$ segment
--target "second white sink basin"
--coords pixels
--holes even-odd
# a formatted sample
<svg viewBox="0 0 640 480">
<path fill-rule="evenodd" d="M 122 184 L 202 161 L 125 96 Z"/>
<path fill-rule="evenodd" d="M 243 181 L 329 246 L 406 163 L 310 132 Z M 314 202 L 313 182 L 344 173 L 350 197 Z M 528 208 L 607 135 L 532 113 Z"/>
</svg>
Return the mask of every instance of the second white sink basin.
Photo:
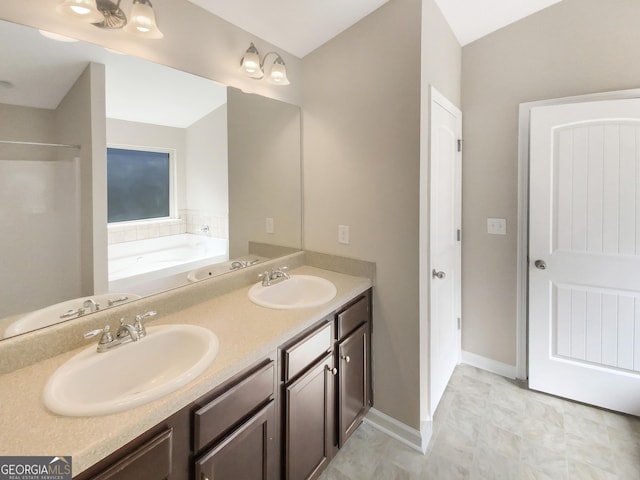
<svg viewBox="0 0 640 480">
<path fill-rule="evenodd" d="M 252 286 L 248 293 L 249 299 L 254 303 L 266 307 L 276 309 L 296 309 L 313 307 L 321 305 L 333 299 L 336 295 L 337 291 L 335 286 L 332 282 L 320 277 L 308 275 L 291 275 L 290 278 L 269 286 L 263 286 L 261 282 Z"/>
<path fill-rule="evenodd" d="M 155 400 L 182 387 L 200 375 L 214 360 L 218 352 L 219 344 L 217 336 L 207 328 L 191 325 L 164 325 L 147 328 L 147 336 L 137 341 L 123 344 L 103 353 L 96 352 L 97 342 L 70 359 L 54 372 L 45 386 L 43 399 L 47 408 L 57 414 L 68 416 L 88 416 L 115 413 Z"/>
</svg>

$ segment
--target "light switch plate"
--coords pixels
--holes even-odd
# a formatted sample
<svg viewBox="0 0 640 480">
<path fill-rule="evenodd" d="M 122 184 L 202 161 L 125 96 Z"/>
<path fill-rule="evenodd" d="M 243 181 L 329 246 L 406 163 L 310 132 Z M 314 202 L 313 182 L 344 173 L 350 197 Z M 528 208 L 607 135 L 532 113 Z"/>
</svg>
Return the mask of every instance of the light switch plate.
<svg viewBox="0 0 640 480">
<path fill-rule="evenodd" d="M 506 219 L 502 218 L 487 218 L 487 231 L 489 234 L 500 235 L 506 235 Z"/>
<path fill-rule="evenodd" d="M 347 225 L 339 225 L 338 228 L 338 242 L 342 244 L 348 244 L 350 243 L 349 236 L 349 226 Z"/>
<path fill-rule="evenodd" d="M 265 232 L 268 234 L 273 234 L 274 232 L 274 219 L 270 217 L 269 217 L 265 219 Z"/>
</svg>

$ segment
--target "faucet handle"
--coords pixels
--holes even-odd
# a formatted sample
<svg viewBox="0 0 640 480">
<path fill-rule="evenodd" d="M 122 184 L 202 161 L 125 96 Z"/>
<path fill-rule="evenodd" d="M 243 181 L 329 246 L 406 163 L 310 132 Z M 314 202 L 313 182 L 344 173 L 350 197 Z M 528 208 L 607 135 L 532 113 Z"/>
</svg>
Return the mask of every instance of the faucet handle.
<svg viewBox="0 0 640 480">
<path fill-rule="evenodd" d="M 155 311 L 150 311 L 145 313 L 140 315 L 140 314 L 136 316 L 134 327 L 138 334 L 138 338 L 143 338 L 146 334 L 146 330 L 142 322 L 143 319 L 155 316 L 158 313 Z"/>
<path fill-rule="evenodd" d="M 288 273 L 285 272 L 288 270 L 288 266 L 282 266 L 280 267 L 274 268 L 271 273 L 272 275 L 272 279 L 275 278 L 284 277 L 285 279 L 289 279 L 290 277 Z"/>
<path fill-rule="evenodd" d="M 103 344 L 111 343 L 113 341 L 113 337 L 110 331 L 110 325 L 106 325 L 102 328 L 96 329 L 86 333 L 82 336 L 86 339 L 91 338 L 100 334 L 102 335 L 98 343 Z"/>
<path fill-rule="evenodd" d="M 61 319 L 65 319 L 70 318 L 75 316 L 79 317 L 83 315 L 86 309 L 82 308 L 78 308 L 76 309 L 70 309 L 68 310 L 63 314 L 58 317 Z"/>
</svg>

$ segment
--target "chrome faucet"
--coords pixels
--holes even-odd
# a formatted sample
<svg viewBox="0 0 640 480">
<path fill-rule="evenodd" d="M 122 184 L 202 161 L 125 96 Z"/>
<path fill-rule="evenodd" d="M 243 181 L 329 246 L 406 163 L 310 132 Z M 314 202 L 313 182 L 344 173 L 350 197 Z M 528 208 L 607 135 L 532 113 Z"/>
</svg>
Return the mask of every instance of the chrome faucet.
<svg viewBox="0 0 640 480">
<path fill-rule="evenodd" d="M 243 268 L 247 266 L 246 262 L 242 261 L 233 261 L 230 268 L 231 270 Z"/>
<path fill-rule="evenodd" d="M 266 271 L 262 274 L 257 275 L 260 278 L 262 278 L 262 286 L 269 286 L 280 282 L 290 278 L 290 276 L 284 271 L 288 269 L 287 265 L 282 267 L 275 268 L 270 271 Z"/>
<path fill-rule="evenodd" d="M 233 270 L 247 267 L 255 264 L 259 262 L 261 260 L 257 259 L 250 259 L 248 260 L 236 260 L 231 263 L 230 271 L 231 270 Z"/>
<path fill-rule="evenodd" d="M 125 322 L 124 318 L 120 318 L 120 325 L 114 337 L 110 330 L 109 324 L 104 327 L 91 331 L 84 334 L 84 338 L 88 339 L 101 334 L 97 348 L 97 352 L 102 353 L 124 343 L 138 341 L 146 336 L 146 330 L 142 322 L 143 319 L 155 316 L 158 312 L 150 311 L 143 314 L 137 315 L 135 321 L 134 326 Z"/>
<path fill-rule="evenodd" d="M 90 299 L 86 299 L 83 304 L 83 308 L 86 309 L 88 308 L 91 313 L 98 311 L 100 308 L 100 304 L 95 301 L 96 300 Z"/>
<path fill-rule="evenodd" d="M 200 232 L 204 234 L 208 234 L 210 230 L 210 228 L 208 224 L 203 224 L 199 230 Z"/>
</svg>

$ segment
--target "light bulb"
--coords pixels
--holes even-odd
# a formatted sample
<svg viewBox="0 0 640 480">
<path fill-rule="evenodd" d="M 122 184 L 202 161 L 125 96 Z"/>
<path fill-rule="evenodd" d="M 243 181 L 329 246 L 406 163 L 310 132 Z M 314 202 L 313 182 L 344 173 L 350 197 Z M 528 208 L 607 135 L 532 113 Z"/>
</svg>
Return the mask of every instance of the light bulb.
<svg viewBox="0 0 640 480">
<path fill-rule="evenodd" d="M 130 20 L 125 29 L 131 33 L 135 33 L 148 38 L 160 39 L 164 36 L 157 26 L 155 17 L 155 13 L 151 4 L 148 0 L 134 0 L 130 16 Z"/>
<path fill-rule="evenodd" d="M 289 85 L 290 83 L 287 77 L 285 65 L 281 58 L 277 58 L 273 63 L 269 74 L 268 81 L 273 84 L 282 85 Z"/>
<path fill-rule="evenodd" d="M 72 11 L 79 15 L 86 15 L 90 13 L 91 9 L 85 6 L 75 5 L 71 5 L 70 8 Z"/>
<path fill-rule="evenodd" d="M 259 54 L 252 42 L 241 60 L 241 70 L 245 73 L 252 78 L 258 79 L 262 78 L 264 74 L 261 68 Z"/>
</svg>

